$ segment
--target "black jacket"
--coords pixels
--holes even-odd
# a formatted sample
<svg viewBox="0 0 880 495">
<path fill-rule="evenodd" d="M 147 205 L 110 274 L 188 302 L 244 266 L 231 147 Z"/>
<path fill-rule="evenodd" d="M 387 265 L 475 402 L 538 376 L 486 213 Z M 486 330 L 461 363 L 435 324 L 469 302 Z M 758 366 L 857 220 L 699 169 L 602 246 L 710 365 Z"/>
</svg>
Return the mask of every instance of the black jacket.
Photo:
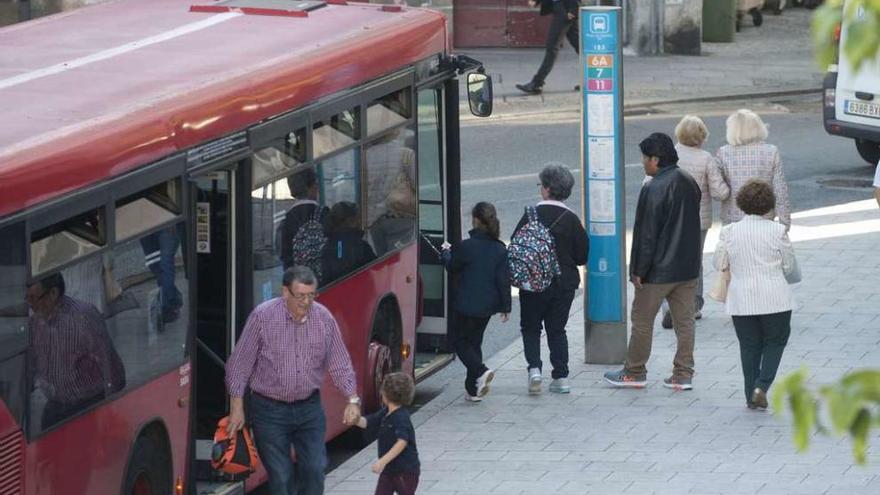
<svg viewBox="0 0 880 495">
<path fill-rule="evenodd" d="M 322 284 L 330 283 L 360 268 L 376 258 L 375 253 L 372 248 L 363 238 L 364 232 L 355 228 L 343 228 L 333 232 L 327 232 L 327 240 L 322 255 Z"/>
<path fill-rule="evenodd" d="M 630 262 L 630 276 L 639 276 L 645 283 L 673 283 L 697 278 L 702 261 L 700 246 L 701 233 L 700 212 L 701 191 L 692 176 L 677 166 L 661 167 L 654 179 L 642 187 L 637 205 Z"/>
<path fill-rule="evenodd" d="M 586 264 L 589 250 L 589 241 L 585 231 L 577 215 L 565 208 L 559 206 L 546 204 L 539 204 L 536 209 L 540 221 L 546 226 L 553 225 L 551 232 L 554 238 L 554 244 L 561 271 L 560 278 L 553 283 L 559 283 L 561 288 L 565 290 L 576 290 L 580 283 L 580 276 L 577 266 Z M 514 234 L 527 223 L 527 217 L 525 213 L 514 230 Z"/>
<path fill-rule="evenodd" d="M 565 10 L 565 12 L 577 15 L 580 5 L 579 0 L 556 0 L 562 3 Z M 543 16 L 553 13 L 554 0 L 540 0 L 540 15 Z"/>
<path fill-rule="evenodd" d="M 451 273 L 460 274 L 454 305 L 455 310 L 467 316 L 480 317 L 487 317 L 497 313 L 508 313 L 512 310 L 506 247 L 503 242 L 491 238 L 484 232 L 474 229 L 469 232 L 471 237 L 453 249 L 451 259 L 446 265 Z"/>
</svg>

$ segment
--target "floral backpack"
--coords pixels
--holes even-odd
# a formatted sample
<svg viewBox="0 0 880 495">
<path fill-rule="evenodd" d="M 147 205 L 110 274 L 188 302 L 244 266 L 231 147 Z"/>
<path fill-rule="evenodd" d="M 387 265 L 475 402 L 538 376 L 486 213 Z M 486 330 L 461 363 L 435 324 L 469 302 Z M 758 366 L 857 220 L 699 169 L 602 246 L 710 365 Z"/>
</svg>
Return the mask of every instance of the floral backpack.
<svg viewBox="0 0 880 495">
<path fill-rule="evenodd" d="M 554 240 L 551 230 L 566 212 L 564 212 L 548 227 L 539 221 L 535 206 L 526 207 L 527 223 L 518 231 L 514 234 L 508 247 L 508 262 L 511 285 L 523 290 L 534 292 L 544 292 L 561 272 L 556 254 Z"/>
</svg>

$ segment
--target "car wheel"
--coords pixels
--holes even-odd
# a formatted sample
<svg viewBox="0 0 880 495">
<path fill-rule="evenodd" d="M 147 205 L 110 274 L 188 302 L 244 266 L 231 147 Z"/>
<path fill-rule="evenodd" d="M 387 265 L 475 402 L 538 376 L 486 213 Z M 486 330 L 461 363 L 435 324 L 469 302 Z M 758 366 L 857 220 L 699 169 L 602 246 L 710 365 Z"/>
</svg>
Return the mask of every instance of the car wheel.
<svg viewBox="0 0 880 495">
<path fill-rule="evenodd" d="M 168 452 L 162 452 L 153 439 L 147 436 L 141 436 L 135 444 L 133 454 L 128 466 L 124 488 L 123 495 L 166 495 L 171 493 L 172 484 Z"/>
<path fill-rule="evenodd" d="M 880 142 L 861 139 L 855 139 L 856 148 L 861 157 L 872 165 L 876 165 L 880 159 Z"/>
</svg>

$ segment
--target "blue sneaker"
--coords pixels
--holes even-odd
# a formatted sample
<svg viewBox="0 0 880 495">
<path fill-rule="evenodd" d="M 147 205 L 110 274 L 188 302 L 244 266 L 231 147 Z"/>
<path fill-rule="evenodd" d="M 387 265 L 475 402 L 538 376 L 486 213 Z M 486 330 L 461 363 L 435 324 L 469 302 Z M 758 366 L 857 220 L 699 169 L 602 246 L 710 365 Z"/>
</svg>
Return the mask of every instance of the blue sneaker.
<svg viewBox="0 0 880 495">
<path fill-rule="evenodd" d="M 563 394 L 570 394 L 570 383 L 568 378 L 560 378 L 552 380 L 548 390 L 552 393 Z"/>
<path fill-rule="evenodd" d="M 620 369 L 622 370 L 606 372 L 604 375 L 604 380 L 613 386 L 621 388 L 643 388 L 647 385 L 646 377 L 637 377 L 629 373 L 624 369 Z"/>
</svg>

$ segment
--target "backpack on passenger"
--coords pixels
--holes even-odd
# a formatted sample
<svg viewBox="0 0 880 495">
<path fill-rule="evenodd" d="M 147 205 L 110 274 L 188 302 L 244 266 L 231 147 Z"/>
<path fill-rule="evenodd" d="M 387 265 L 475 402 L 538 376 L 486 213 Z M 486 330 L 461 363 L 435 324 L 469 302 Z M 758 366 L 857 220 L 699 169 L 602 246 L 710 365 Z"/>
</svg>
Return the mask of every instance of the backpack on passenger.
<svg viewBox="0 0 880 495">
<path fill-rule="evenodd" d="M 293 237 L 291 256 L 294 265 L 300 265 L 309 267 L 314 273 L 319 283 L 322 279 L 321 258 L 322 253 L 327 240 L 322 219 L 322 210 L 320 206 L 316 206 L 314 212 L 307 222 L 302 224 Z"/>
<path fill-rule="evenodd" d="M 514 234 L 508 247 L 508 262 L 511 285 L 520 289 L 532 292 L 544 292 L 561 272 L 556 254 L 554 239 L 550 231 L 566 212 L 564 210 L 548 228 L 539 219 L 535 207 L 529 205 L 526 209 L 527 223 Z"/>
</svg>

